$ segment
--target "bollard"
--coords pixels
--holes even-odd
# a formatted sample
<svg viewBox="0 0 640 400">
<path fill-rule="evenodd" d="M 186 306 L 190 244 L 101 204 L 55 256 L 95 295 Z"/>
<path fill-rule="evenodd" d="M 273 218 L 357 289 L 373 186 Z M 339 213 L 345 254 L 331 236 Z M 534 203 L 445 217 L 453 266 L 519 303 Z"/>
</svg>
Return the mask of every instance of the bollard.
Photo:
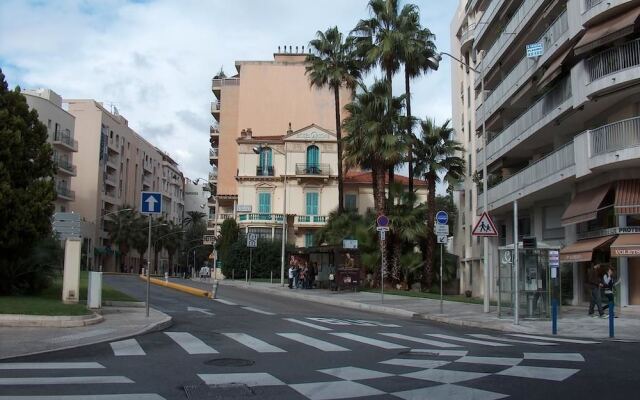
<svg viewBox="0 0 640 400">
<path fill-rule="evenodd" d="M 232 280 L 235 280 L 235 275 L 234 277 L 235 273 L 235 269 L 232 269 Z"/>
<path fill-rule="evenodd" d="M 169 276 L 168 272 L 165 272 L 164 276 L 165 280 L 165 282 L 168 282 L 169 280 L 169 278 L 168 280 Z"/>
<path fill-rule="evenodd" d="M 614 302 L 610 300 L 608 309 L 609 311 L 609 336 L 610 338 L 614 338 L 614 317 L 615 319 Z"/>
<path fill-rule="evenodd" d="M 273 271 L 271 271 L 270 278 L 270 283 L 273 284 Z"/>
<path fill-rule="evenodd" d="M 248 272 L 245 268 L 245 282 L 248 282 Z"/>
<path fill-rule="evenodd" d="M 558 306 L 557 299 L 553 299 L 552 302 L 552 333 L 553 335 L 557 335 L 557 324 L 558 310 Z"/>
</svg>

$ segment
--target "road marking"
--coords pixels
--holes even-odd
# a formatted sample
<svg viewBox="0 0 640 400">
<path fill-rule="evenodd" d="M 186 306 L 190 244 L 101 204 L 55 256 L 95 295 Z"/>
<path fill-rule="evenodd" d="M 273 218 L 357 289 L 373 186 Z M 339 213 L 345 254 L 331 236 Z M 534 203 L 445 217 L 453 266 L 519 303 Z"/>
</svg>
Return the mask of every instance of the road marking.
<svg viewBox="0 0 640 400">
<path fill-rule="evenodd" d="M 207 385 L 215 385 L 236 383 L 237 384 L 244 384 L 251 387 L 258 386 L 273 386 L 286 385 L 282 381 L 267 373 L 229 373 L 225 374 L 197 374 Z"/>
<path fill-rule="evenodd" d="M 166 400 L 165 398 L 157 394 L 128 394 L 123 394 L 92 395 L 60 395 L 46 396 L 42 395 L 26 396 L 0 396 L 0 400 L 121 400 L 125 399 L 130 400 Z"/>
<path fill-rule="evenodd" d="M 429 386 L 429 387 L 405 391 L 391 393 L 392 395 L 406 400 L 421 399 L 463 399 L 486 400 L 495 400 L 510 397 L 507 395 L 458 385 L 448 384 L 442 384 L 444 385 Z"/>
<path fill-rule="evenodd" d="M 581 354 L 577 353 L 524 353 L 524 359 L 533 360 L 544 360 L 561 361 L 584 362 L 584 358 Z"/>
<path fill-rule="evenodd" d="M 503 338 L 489 335 L 481 334 L 468 334 L 471 336 L 482 339 L 494 340 L 499 341 L 511 343 L 519 343 L 535 345 L 546 346 L 554 346 L 558 344 L 553 343 L 534 341 L 529 341 L 513 339 Z"/>
<path fill-rule="evenodd" d="M 288 385 L 293 389 L 312 400 L 343 399 L 358 397 L 369 397 L 379 395 L 383 395 L 386 393 L 379 390 L 356 382 L 348 381 L 336 381 L 334 382 L 322 382 L 298 384 Z"/>
<path fill-rule="evenodd" d="M 110 343 L 115 356 L 138 356 L 147 354 L 144 351 L 135 339 L 126 340 L 115 342 Z"/>
<path fill-rule="evenodd" d="M 518 364 L 522 361 L 522 358 L 493 357 L 483 357 L 469 356 L 465 356 L 455 361 L 455 362 L 459 362 L 475 364 L 495 365 L 506 366 L 514 366 Z"/>
<path fill-rule="evenodd" d="M 243 309 L 257 313 L 263 314 L 266 315 L 275 315 L 275 313 L 273 313 L 265 311 L 251 307 L 242 307 Z"/>
<path fill-rule="evenodd" d="M 261 340 L 246 334 L 242 333 L 221 333 L 224 335 L 260 353 L 271 353 L 286 352 L 285 350 L 269 344 Z"/>
<path fill-rule="evenodd" d="M 562 381 L 573 375 L 579 371 L 579 369 L 556 368 L 544 367 L 522 366 L 514 366 L 505 370 L 498 372 L 497 375 L 501 375 L 544 380 L 558 381 Z"/>
<path fill-rule="evenodd" d="M 350 323 L 342 320 L 335 319 L 329 318 L 311 317 L 307 317 L 307 319 L 332 325 L 345 325 L 343 326 L 351 325 Z"/>
<path fill-rule="evenodd" d="M 227 300 L 217 298 L 213 300 L 223 304 L 231 306 L 237 306 L 237 304 Z"/>
<path fill-rule="evenodd" d="M 124 376 L 74 376 L 70 377 L 32 377 L 10 378 L 0 378 L 0 385 L 43 385 L 66 384 L 105 384 L 128 383 L 133 383 L 135 382 Z"/>
<path fill-rule="evenodd" d="M 201 340 L 191 334 L 187 332 L 165 332 L 165 334 L 175 341 L 179 345 L 189 354 L 216 354 L 219 352 L 214 349 L 206 344 Z"/>
<path fill-rule="evenodd" d="M 0 363 L 0 370 L 16 370 L 31 369 L 35 370 L 48 369 L 96 369 L 105 368 L 104 366 L 96 362 L 49 362 L 49 363 L 38 362 L 36 363 Z"/>
<path fill-rule="evenodd" d="M 97 336 L 110 333 L 114 331 L 114 329 L 95 329 L 84 332 L 62 336 L 57 337 L 50 340 L 53 343 L 69 341 L 86 338 Z"/>
<path fill-rule="evenodd" d="M 511 336 L 521 337 L 525 338 L 545 340 L 552 341 L 569 343 L 582 344 L 597 344 L 601 342 L 593 341 L 583 340 L 563 338 L 555 338 L 557 337 L 552 338 L 548 337 L 532 335 L 524 334 L 508 334 Z"/>
<path fill-rule="evenodd" d="M 323 331 L 330 331 L 333 329 L 322 326 L 303 321 L 298 320 L 291 318 L 282 318 L 285 320 L 312 328 Z"/>
<path fill-rule="evenodd" d="M 498 343 L 487 341 L 464 338 L 453 336 L 442 334 L 427 334 L 427 335 L 443 339 L 447 339 L 451 340 L 477 344 L 489 346 L 494 347 L 507 347 L 512 345 L 502 343 Z"/>
<path fill-rule="evenodd" d="M 444 348 L 451 348 L 460 347 L 460 345 L 452 344 L 444 342 L 415 337 L 394 333 L 379 333 L 382 335 L 409 341 L 417 342 L 423 344 Z"/>
<path fill-rule="evenodd" d="M 362 368 L 354 367 L 348 366 L 350 367 L 345 367 L 328 369 L 318 370 L 320 372 L 337 377 L 338 378 L 351 381 L 354 380 L 361 380 L 383 378 L 387 377 L 394 376 L 393 374 L 385 373 L 377 371 Z"/>
<path fill-rule="evenodd" d="M 355 326 L 365 326 L 372 327 L 370 326 L 389 327 L 398 328 L 402 326 L 394 324 L 385 323 L 374 321 L 367 320 L 345 319 L 344 320 L 332 318 L 312 317 L 307 317 L 307 319 L 332 325 Z"/>
<path fill-rule="evenodd" d="M 397 358 L 379 362 L 382 364 L 402 366 L 412 367 L 426 369 L 431 368 L 435 368 L 446 365 L 450 363 L 449 361 L 436 360 L 414 359 L 404 359 Z"/>
<path fill-rule="evenodd" d="M 426 355 L 431 355 L 431 354 L 439 356 L 462 357 L 467 355 L 469 351 L 459 350 L 451 350 L 429 349 L 411 349 L 410 352 L 419 354 L 422 353 Z"/>
<path fill-rule="evenodd" d="M 216 314 L 212 313 L 206 309 L 188 306 L 187 309 L 188 312 L 199 312 L 206 315 L 213 316 Z"/>
<path fill-rule="evenodd" d="M 369 338 L 362 336 L 349 333 L 337 333 L 329 333 L 332 335 L 359 342 L 381 348 L 386 349 L 403 349 L 408 347 L 385 341 Z"/>
<path fill-rule="evenodd" d="M 350 351 L 349 349 L 321 340 L 317 339 L 304 335 L 296 333 L 277 333 L 277 335 L 296 341 L 302 344 L 310 346 L 326 352 L 343 351 Z"/>
<path fill-rule="evenodd" d="M 400 376 L 411 378 L 450 384 L 484 377 L 491 374 L 486 373 L 482 373 L 463 371 L 439 369 L 427 369 L 411 373 L 403 374 Z"/>
</svg>

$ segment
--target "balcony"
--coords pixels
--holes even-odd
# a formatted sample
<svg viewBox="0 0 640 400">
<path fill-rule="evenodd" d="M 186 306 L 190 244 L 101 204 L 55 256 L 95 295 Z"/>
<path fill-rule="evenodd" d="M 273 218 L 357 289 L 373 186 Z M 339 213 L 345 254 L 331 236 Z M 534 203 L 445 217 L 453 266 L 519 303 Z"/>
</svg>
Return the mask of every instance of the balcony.
<svg viewBox="0 0 640 400">
<path fill-rule="evenodd" d="M 500 7 L 504 2 L 503 0 L 492 0 L 486 10 L 481 17 L 482 23 L 478 24 L 475 34 L 475 38 L 478 43 L 483 37 L 489 28 L 489 27 L 494 26 L 493 21 L 496 16 L 498 11 Z"/>
<path fill-rule="evenodd" d="M 584 11 L 586 12 L 590 10 L 594 7 L 602 3 L 605 0 L 584 0 Z"/>
<path fill-rule="evenodd" d="M 215 117 L 219 116 L 221 104 L 220 101 L 214 101 L 212 102 L 211 103 L 211 114 Z"/>
<path fill-rule="evenodd" d="M 620 71 L 636 67 L 640 65 L 640 38 L 618 46 L 610 48 L 595 55 L 587 60 L 586 64 L 590 82 L 593 82 L 602 78 Z"/>
<path fill-rule="evenodd" d="M 143 188 L 147 187 L 146 188 L 148 189 L 151 188 L 152 184 L 152 180 L 151 176 L 145 175 L 144 175 L 142 179 Z"/>
<path fill-rule="evenodd" d="M 591 131 L 591 155 L 594 156 L 614 151 L 632 148 L 640 146 L 640 117 L 635 117 L 603 126 Z"/>
<path fill-rule="evenodd" d="M 115 153 L 119 153 L 120 149 L 119 148 L 118 142 L 116 141 L 112 138 L 111 137 L 108 141 L 108 147 L 107 145 L 108 150 L 113 152 Z"/>
<path fill-rule="evenodd" d="M 256 176 L 274 176 L 274 168 L 273 166 L 269 166 L 265 167 L 257 166 L 256 169 Z"/>
<path fill-rule="evenodd" d="M 212 90 L 216 97 L 220 98 L 220 91 L 222 87 L 231 86 L 237 86 L 241 83 L 239 78 L 213 78 L 212 81 Z"/>
<path fill-rule="evenodd" d="M 295 169 L 296 167 L 296 175 L 301 176 L 322 176 L 326 177 L 330 175 L 330 168 L 329 164 L 316 164 L 303 163 L 299 164 L 296 164 Z"/>
<path fill-rule="evenodd" d="M 55 184 L 55 188 L 57 195 L 57 197 L 63 200 L 72 201 L 76 200 L 75 199 L 75 192 L 71 190 L 70 189 L 67 184 L 65 184 L 61 182 L 56 182 Z"/>
<path fill-rule="evenodd" d="M 471 24 L 462 30 L 460 39 L 461 47 L 465 48 L 471 44 L 475 38 L 475 32 L 476 24 Z"/>
<path fill-rule="evenodd" d="M 210 137 L 219 136 L 220 132 L 218 127 L 215 125 L 210 125 Z"/>
<path fill-rule="evenodd" d="M 298 215 L 296 219 L 296 225 L 305 226 L 318 226 L 325 225 L 328 218 L 326 215 Z"/>
<path fill-rule="evenodd" d="M 276 223 L 283 223 L 283 214 L 257 213 L 252 213 L 250 214 L 239 214 L 239 219 L 240 223 L 245 222 Z"/>
<path fill-rule="evenodd" d="M 64 174 L 70 176 L 77 176 L 77 168 L 70 162 L 68 158 L 58 156 L 54 156 L 53 159 L 57 166 L 59 174 Z"/>
<path fill-rule="evenodd" d="M 213 148 L 209 150 L 209 155 L 210 159 L 217 159 L 219 155 L 219 149 L 217 148 Z"/>
<path fill-rule="evenodd" d="M 153 172 L 152 160 L 150 159 L 146 161 L 144 161 L 142 162 L 143 170 L 145 173 L 152 174 Z"/>
<path fill-rule="evenodd" d="M 105 173 L 104 176 L 104 183 L 109 186 L 115 188 L 116 186 L 116 179 L 113 175 Z"/>
<path fill-rule="evenodd" d="M 208 177 L 209 182 L 216 182 L 218 177 L 218 173 L 216 172 L 209 172 Z"/>
<path fill-rule="evenodd" d="M 53 145 L 61 148 L 65 150 L 76 152 L 78 151 L 78 143 L 71 135 L 70 130 L 66 129 L 67 130 L 60 130 L 54 133 Z"/>
</svg>

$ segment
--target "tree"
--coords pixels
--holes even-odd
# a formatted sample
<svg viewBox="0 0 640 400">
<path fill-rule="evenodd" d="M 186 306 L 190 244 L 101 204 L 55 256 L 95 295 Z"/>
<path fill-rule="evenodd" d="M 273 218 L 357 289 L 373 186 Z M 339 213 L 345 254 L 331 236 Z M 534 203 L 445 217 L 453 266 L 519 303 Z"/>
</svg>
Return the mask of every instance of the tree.
<svg viewBox="0 0 640 400">
<path fill-rule="evenodd" d="M 178 249 L 181 247 L 183 235 L 185 231 L 182 230 L 180 226 L 177 225 L 170 221 L 169 226 L 167 233 L 165 237 L 159 240 L 159 242 L 163 248 L 167 250 L 169 261 L 169 267 L 173 269 L 173 258 Z"/>
<path fill-rule="evenodd" d="M 189 211 L 187 214 L 188 216 L 184 218 L 184 225 L 187 226 L 196 225 L 202 222 L 204 222 L 206 215 L 205 213 L 197 211 Z"/>
<path fill-rule="evenodd" d="M 126 257 L 133 244 L 134 236 L 138 234 L 135 230 L 139 228 L 138 221 L 139 215 L 134 211 L 132 206 L 126 205 L 120 206 L 118 212 L 110 215 L 105 218 L 106 225 L 105 228 L 109 236 L 110 243 L 117 245 L 121 257 Z"/>
<path fill-rule="evenodd" d="M 225 260 L 227 257 L 232 245 L 237 241 L 240 233 L 239 228 L 236 221 L 232 219 L 228 219 L 223 221 L 220 231 L 220 235 L 216 242 L 216 248 L 218 255 L 218 260 Z"/>
<path fill-rule="evenodd" d="M 343 36 L 336 26 L 316 33 L 316 38 L 309 43 L 312 53 L 307 56 L 306 73 L 309 77 L 311 86 L 322 88 L 328 86 L 334 93 L 335 118 L 338 156 L 338 210 L 341 214 L 344 209 L 342 140 L 342 132 L 341 128 L 342 120 L 340 113 L 340 89 L 344 87 L 354 90 L 361 77 L 361 66 L 354 54 L 353 41 L 349 38 L 343 41 Z"/>
<path fill-rule="evenodd" d="M 148 248 L 148 216 L 143 216 L 137 213 L 132 225 L 131 248 L 135 249 L 138 253 L 140 257 L 140 262 L 142 263 L 146 252 Z M 139 266 L 142 267 L 147 268 L 147 264 Z"/>
<path fill-rule="evenodd" d="M 51 217 L 53 213 L 56 195 L 54 185 L 55 164 L 52 160 L 52 148 L 47 142 L 47 128 L 38 119 L 38 113 L 34 110 L 30 111 L 25 98 L 20 92 L 19 86 L 14 91 L 9 91 L 4 75 L 0 69 L 0 222 L 0 287 L 0 294 L 9 294 L 20 290 L 29 284 L 29 277 L 23 273 L 24 264 L 20 261 L 27 259 L 32 253 L 36 244 L 51 235 Z"/>
<path fill-rule="evenodd" d="M 464 175 L 465 162 L 463 157 L 464 149 L 461 144 L 453 139 L 453 130 L 449 125 L 449 120 L 438 126 L 434 120 L 428 119 L 420 122 L 421 132 L 421 138 L 416 144 L 416 154 L 417 158 L 415 174 L 423 177 L 427 182 L 428 194 L 426 220 L 427 226 L 427 239 L 425 251 L 423 255 L 424 263 L 423 280 L 424 286 L 428 291 L 433 281 L 433 268 L 435 244 L 435 235 L 433 231 L 436 209 L 436 183 L 444 180 L 451 184 L 460 180 Z"/>
</svg>

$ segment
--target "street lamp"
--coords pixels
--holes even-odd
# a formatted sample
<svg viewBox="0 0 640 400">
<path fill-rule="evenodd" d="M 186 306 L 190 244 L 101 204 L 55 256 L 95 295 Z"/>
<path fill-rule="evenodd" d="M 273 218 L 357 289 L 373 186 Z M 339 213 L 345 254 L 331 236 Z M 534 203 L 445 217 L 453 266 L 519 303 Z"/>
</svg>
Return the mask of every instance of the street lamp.
<svg viewBox="0 0 640 400">
<path fill-rule="evenodd" d="M 287 171 L 288 159 L 286 153 L 286 142 L 285 144 L 285 152 L 282 152 L 274 148 L 271 149 L 285 157 L 285 164 L 283 178 L 284 191 L 283 200 L 283 212 L 282 225 L 281 248 L 281 286 L 284 287 L 285 261 L 285 250 L 287 214 L 286 210 L 287 206 L 286 200 L 287 192 Z M 257 147 L 253 147 L 253 153 L 258 154 L 265 148 L 261 145 Z"/>
<path fill-rule="evenodd" d="M 481 94 L 483 103 L 482 122 L 483 152 L 483 166 L 482 170 L 483 178 L 483 211 L 488 212 L 488 188 L 487 165 L 487 147 L 486 124 L 485 120 L 486 106 L 484 103 L 484 70 L 477 70 L 458 58 L 446 52 L 441 52 L 428 59 L 436 71 L 444 54 L 471 70 L 475 73 L 480 75 L 481 85 Z M 483 237 L 484 263 L 484 291 L 483 312 L 489 313 L 489 297 L 490 285 L 489 280 L 490 262 L 490 258 L 488 254 L 488 237 Z"/>
</svg>

